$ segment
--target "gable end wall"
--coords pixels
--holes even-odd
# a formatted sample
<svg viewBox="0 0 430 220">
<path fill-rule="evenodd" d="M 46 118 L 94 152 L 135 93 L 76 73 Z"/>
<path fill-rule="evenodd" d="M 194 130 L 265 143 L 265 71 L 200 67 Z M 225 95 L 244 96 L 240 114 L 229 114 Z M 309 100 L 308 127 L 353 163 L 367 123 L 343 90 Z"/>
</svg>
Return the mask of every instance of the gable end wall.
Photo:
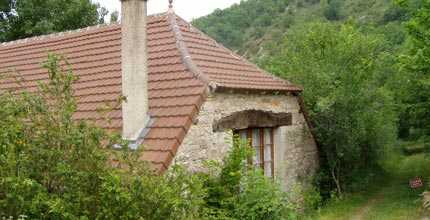
<svg viewBox="0 0 430 220">
<path fill-rule="evenodd" d="M 232 140 L 232 135 L 231 131 L 217 132 L 213 132 L 213 124 L 220 119 L 228 116 L 234 113 L 246 110 L 254 110 L 271 111 L 277 113 L 292 113 L 292 126 L 287 126 L 279 127 L 274 130 L 275 158 L 275 177 L 282 185 L 284 190 L 288 191 L 298 183 L 307 185 L 318 168 L 318 153 L 316 144 L 300 111 L 297 97 L 290 95 L 260 95 L 216 93 L 210 95 L 202 107 L 198 115 L 186 136 L 175 157 L 175 163 L 184 165 L 189 169 L 193 171 L 200 171 L 204 169 L 203 162 L 209 160 L 214 160 L 221 161 L 226 155 L 230 148 Z"/>
</svg>

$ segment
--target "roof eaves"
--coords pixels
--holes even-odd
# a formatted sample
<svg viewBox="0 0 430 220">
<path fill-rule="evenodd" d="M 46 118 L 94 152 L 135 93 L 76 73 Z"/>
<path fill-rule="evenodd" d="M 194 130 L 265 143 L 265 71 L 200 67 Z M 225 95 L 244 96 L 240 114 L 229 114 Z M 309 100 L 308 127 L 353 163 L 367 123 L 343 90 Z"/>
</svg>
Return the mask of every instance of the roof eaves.
<svg viewBox="0 0 430 220">
<path fill-rule="evenodd" d="M 294 86 L 289 86 L 281 89 L 281 88 L 268 89 L 252 88 L 246 88 L 232 87 L 220 85 L 215 88 L 217 89 L 212 92 L 227 93 L 236 93 L 257 94 L 287 94 L 296 93 L 300 93 L 304 90 L 300 87 Z"/>
</svg>

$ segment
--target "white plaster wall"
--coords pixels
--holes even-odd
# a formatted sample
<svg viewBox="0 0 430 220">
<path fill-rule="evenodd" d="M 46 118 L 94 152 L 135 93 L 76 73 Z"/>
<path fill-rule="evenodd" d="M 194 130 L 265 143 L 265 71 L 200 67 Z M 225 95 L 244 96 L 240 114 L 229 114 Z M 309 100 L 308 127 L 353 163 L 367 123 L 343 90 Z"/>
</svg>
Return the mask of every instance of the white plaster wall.
<svg viewBox="0 0 430 220">
<path fill-rule="evenodd" d="M 207 100 L 203 105 L 198 116 L 186 136 L 176 155 L 175 162 L 184 165 L 192 171 L 201 171 L 203 168 L 203 162 L 209 160 L 214 160 L 221 161 L 230 149 L 232 137 L 231 131 L 221 132 L 213 132 L 213 122 L 237 112 L 254 109 L 256 110 L 271 111 L 276 113 L 283 112 L 290 112 L 293 116 L 293 125 L 281 127 L 275 129 L 274 137 L 275 167 L 275 178 L 280 181 L 284 189 L 288 190 L 297 183 L 306 183 L 315 172 L 318 167 L 318 155 L 316 145 L 308 129 L 298 103 L 297 97 L 293 96 L 279 95 L 256 95 L 236 94 L 216 93 L 210 95 Z"/>
</svg>

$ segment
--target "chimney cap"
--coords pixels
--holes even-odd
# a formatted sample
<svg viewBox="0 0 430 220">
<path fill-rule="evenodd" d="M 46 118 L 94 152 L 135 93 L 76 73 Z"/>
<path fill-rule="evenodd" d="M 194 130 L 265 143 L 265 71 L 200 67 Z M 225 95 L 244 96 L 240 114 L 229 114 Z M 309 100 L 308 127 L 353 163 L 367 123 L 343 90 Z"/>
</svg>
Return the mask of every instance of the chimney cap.
<svg viewBox="0 0 430 220">
<path fill-rule="evenodd" d="M 173 8 L 173 0 L 169 0 L 169 8 Z"/>
</svg>

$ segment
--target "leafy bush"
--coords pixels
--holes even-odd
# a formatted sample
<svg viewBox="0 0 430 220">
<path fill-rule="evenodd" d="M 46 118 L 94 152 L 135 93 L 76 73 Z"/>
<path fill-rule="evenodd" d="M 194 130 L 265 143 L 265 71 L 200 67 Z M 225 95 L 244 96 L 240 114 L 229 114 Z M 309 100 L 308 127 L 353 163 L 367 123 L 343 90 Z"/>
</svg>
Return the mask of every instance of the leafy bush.
<svg viewBox="0 0 430 220">
<path fill-rule="evenodd" d="M 191 175 L 179 167 L 175 167 L 166 174 L 161 176 L 148 174 L 131 178 L 131 181 L 124 180 L 124 178 L 118 175 L 107 176 L 102 185 L 102 193 L 100 198 L 101 208 L 97 215 L 99 219 L 193 219 L 200 218 L 201 211 L 200 208 L 203 205 L 205 192 L 200 182 L 195 176 Z"/>
<path fill-rule="evenodd" d="M 207 205 L 208 209 L 213 211 L 207 214 L 209 219 L 296 219 L 297 206 L 289 200 L 287 194 L 281 190 L 279 184 L 265 177 L 260 169 L 257 169 L 247 163 L 253 152 L 246 142 L 241 140 L 237 137 L 234 141 L 232 149 L 230 153 L 225 159 L 223 165 L 215 163 L 211 163 L 209 175 L 205 175 L 205 184 L 208 190 Z"/>
<path fill-rule="evenodd" d="M 85 123 L 72 121 L 72 113 L 77 108 L 72 96 L 71 87 L 75 78 L 71 73 L 60 68 L 58 64 L 59 58 L 51 56 L 49 61 L 44 65 L 48 70 L 50 82 L 39 86 L 39 94 L 24 93 L 18 97 L 10 93 L 2 94 L 0 100 L 1 106 L 0 114 L 3 119 L 0 123 L 1 136 L 0 141 L 0 216 L 16 216 L 24 214 L 32 218 L 42 219 L 50 217 L 68 219 L 83 215 L 93 216 L 94 212 L 92 208 L 98 199 L 102 177 L 108 173 L 106 162 L 107 155 L 99 149 L 102 141 L 108 137 L 99 129 L 94 128 Z"/>
<path fill-rule="evenodd" d="M 322 204 L 322 198 L 320 193 L 318 189 L 314 186 L 311 187 L 303 192 L 303 196 L 304 204 L 303 202 L 305 213 L 313 211 L 319 208 Z"/>
</svg>

